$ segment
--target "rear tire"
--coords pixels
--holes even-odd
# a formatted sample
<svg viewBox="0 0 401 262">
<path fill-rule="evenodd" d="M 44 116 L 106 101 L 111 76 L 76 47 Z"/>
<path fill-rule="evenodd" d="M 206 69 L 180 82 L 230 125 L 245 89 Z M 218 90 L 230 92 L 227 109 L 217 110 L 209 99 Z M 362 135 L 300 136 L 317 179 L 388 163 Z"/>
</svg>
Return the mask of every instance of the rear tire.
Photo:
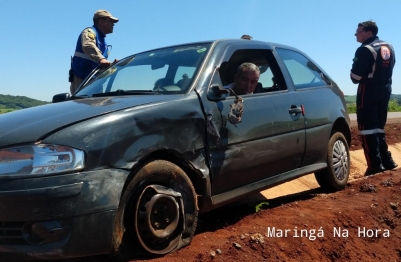
<svg viewBox="0 0 401 262">
<path fill-rule="evenodd" d="M 122 196 L 114 227 L 113 246 L 113 252 L 114 258 L 125 260 L 141 255 L 153 257 L 167 254 L 172 252 L 189 244 L 194 236 L 197 224 L 198 214 L 197 198 L 196 193 L 191 181 L 182 169 L 176 165 L 170 162 L 162 160 L 155 160 L 144 165 L 128 185 Z"/>
<path fill-rule="evenodd" d="M 329 191 L 337 191 L 343 189 L 346 185 L 348 181 L 349 176 L 350 166 L 349 147 L 347 141 L 344 136 L 341 132 L 333 132 L 328 144 L 327 159 L 327 168 L 321 171 L 315 172 L 315 176 L 318 183 L 322 189 Z"/>
</svg>

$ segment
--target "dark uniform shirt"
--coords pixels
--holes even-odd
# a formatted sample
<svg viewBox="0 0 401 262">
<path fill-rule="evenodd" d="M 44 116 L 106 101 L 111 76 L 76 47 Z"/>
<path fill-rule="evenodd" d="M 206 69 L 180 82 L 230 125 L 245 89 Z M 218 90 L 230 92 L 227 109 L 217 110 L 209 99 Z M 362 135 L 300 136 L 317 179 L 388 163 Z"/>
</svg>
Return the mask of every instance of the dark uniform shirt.
<svg viewBox="0 0 401 262">
<path fill-rule="evenodd" d="M 368 39 L 356 50 L 355 56 L 351 71 L 351 78 L 354 83 L 365 83 L 367 88 L 374 88 L 374 86 L 391 86 L 392 80 L 392 73 L 395 62 L 395 54 L 391 45 L 381 40 L 376 36 Z"/>
</svg>

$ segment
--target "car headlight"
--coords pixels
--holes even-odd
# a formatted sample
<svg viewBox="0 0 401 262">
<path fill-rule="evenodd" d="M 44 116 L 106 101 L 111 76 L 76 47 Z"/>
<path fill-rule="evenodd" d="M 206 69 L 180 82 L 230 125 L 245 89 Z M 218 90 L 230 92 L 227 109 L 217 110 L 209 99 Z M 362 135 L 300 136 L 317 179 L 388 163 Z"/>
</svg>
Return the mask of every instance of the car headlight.
<svg viewBox="0 0 401 262">
<path fill-rule="evenodd" d="M 57 145 L 43 144 L 38 144 L 34 145 L 19 146 L 10 148 L 0 149 L 0 179 L 2 175 L 11 176 L 42 175 L 64 172 L 80 170 L 84 168 L 84 152 L 70 147 Z"/>
</svg>

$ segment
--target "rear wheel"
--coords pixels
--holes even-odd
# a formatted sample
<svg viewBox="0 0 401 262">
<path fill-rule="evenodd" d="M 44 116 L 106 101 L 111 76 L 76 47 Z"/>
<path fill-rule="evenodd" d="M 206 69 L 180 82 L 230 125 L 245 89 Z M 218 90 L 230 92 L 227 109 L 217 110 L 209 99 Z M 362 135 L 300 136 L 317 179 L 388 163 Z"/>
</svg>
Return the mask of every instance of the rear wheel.
<svg viewBox="0 0 401 262">
<path fill-rule="evenodd" d="M 161 160 L 157 160 L 148 163 L 142 167 L 130 183 L 124 192 L 121 201 L 115 224 L 114 233 L 114 253 L 121 258 L 128 259 L 140 253 L 152 256 L 163 255 L 178 249 L 190 243 L 194 235 L 197 226 L 198 212 L 196 193 L 194 188 L 189 178 L 181 168 L 170 162 Z"/>
<path fill-rule="evenodd" d="M 349 147 L 347 141 L 342 133 L 338 132 L 333 132 L 328 144 L 327 161 L 327 168 L 321 171 L 315 172 L 315 176 L 318 183 L 324 190 L 335 191 L 343 189 L 346 185 L 348 181 L 349 175 L 350 162 L 349 151 Z"/>
</svg>

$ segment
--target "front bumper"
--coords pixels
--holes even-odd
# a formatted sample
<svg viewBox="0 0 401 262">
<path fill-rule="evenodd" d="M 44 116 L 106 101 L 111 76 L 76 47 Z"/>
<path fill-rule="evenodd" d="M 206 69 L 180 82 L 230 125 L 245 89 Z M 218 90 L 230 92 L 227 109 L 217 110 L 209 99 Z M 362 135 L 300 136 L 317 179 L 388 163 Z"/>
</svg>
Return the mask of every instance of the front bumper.
<svg viewBox="0 0 401 262">
<path fill-rule="evenodd" d="M 8 257 L 38 259 L 56 259 L 108 253 L 111 251 L 113 226 L 123 187 L 129 172 L 124 170 L 110 169 L 92 171 L 70 174 L 56 175 L 45 177 L 10 179 L 0 179 L 0 257 Z"/>
</svg>

